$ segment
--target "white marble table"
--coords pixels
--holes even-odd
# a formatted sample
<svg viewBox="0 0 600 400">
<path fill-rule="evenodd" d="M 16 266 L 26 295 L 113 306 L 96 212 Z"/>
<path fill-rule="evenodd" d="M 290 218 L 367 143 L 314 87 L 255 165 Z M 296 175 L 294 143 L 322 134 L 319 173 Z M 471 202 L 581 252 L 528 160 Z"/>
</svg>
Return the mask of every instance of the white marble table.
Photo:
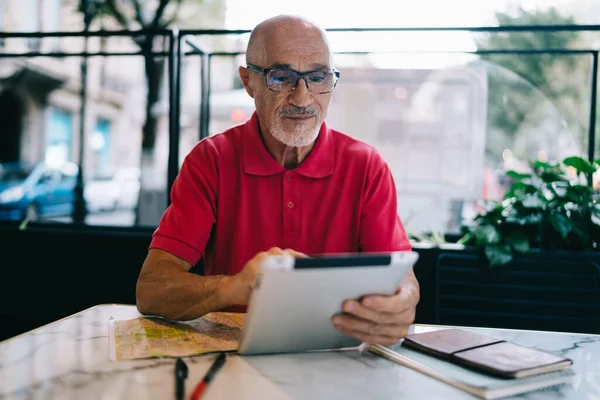
<svg viewBox="0 0 600 400">
<path fill-rule="evenodd" d="M 111 316 L 118 320 L 139 317 L 136 307 L 127 305 L 99 305 L 56 322 L 0 343 L 0 399 L 174 399 L 174 358 L 163 358 L 129 361 L 111 361 L 109 357 L 108 321 Z M 231 356 L 207 393 L 206 399 L 404 399 L 475 399 L 471 395 L 372 354 L 348 351 L 241 357 Z M 572 358 L 577 375 L 573 383 L 559 388 L 532 393 L 519 397 L 529 399 L 600 399 L 600 335 L 587 335 L 491 329 L 476 329 L 479 332 L 559 354 Z M 186 385 L 188 395 L 214 359 L 214 354 L 184 358 L 191 370 Z M 439 329 L 444 327 L 427 325 L 414 325 L 414 332 Z"/>
</svg>

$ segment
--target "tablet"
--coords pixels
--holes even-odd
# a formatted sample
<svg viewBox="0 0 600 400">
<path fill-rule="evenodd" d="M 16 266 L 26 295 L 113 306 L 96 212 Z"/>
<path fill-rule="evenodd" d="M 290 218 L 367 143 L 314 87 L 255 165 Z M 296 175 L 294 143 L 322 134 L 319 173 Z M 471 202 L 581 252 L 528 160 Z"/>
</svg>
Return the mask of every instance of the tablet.
<svg viewBox="0 0 600 400">
<path fill-rule="evenodd" d="M 418 258 L 418 253 L 410 251 L 381 254 L 345 254 L 296 259 L 288 255 L 267 257 L 261 264 L 250 299 L 238 350 L 239 354 L 258 354 L 281 353 L 347 348 L 359 346 L 361 341 L 338 331 L 334 328 L 331 320 L 334 315 L 342 312 L 341 306 L 345 299 L 359 299 L 366 295 L 373 294 L 391 295 L 395 293 L 400 282 L 413 267 Z"/>
</svg>

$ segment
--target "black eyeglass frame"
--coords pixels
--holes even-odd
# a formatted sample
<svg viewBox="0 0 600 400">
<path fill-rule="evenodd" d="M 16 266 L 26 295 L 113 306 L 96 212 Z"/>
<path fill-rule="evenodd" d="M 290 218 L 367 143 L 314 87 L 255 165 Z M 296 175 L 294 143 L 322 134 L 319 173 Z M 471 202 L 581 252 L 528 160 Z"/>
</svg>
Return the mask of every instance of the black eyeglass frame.
<svg viewBox="0 0 600 400">
<path fill-rule="evenodd" d="M 277 70 L 284 70 L 280 68 L 269 68 L 265 69 L 252 64 L 247 64 L 246 68 L 263 75 L 265 79 L 265 85 L 270 91 L 282 93 L 288 93 L 294 91 L 297 87 L 299 83 L 300 79 L 304 79 L 307 88 L 311 93 L 318 94 L 327 94 L 333 92 L 341 75 L 340 71 L 333 69 L 329 71 L 312 71 L 304 73 L 299 72 L 291 69 L 286 71 L 294 72 L 298 77 L 292 89 L 287 91 L 275 90 L 268 86 L 268 81 L 267 76 L 270 71 Z M 333 73 L 335 77 L 335 81 L 331 90 L 323 92 L 313 92 L 311 89 L 307 79 L 311 74 L 316 72 L 322 72 Z"/>
</svg>

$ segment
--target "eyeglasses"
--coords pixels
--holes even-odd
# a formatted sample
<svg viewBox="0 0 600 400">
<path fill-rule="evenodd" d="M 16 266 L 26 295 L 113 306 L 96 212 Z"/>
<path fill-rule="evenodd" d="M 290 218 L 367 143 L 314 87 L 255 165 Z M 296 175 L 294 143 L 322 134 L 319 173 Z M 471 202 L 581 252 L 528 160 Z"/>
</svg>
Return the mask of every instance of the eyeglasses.
<svg viewBox="0 0 600 400">
<path fill-rule="evenodd" d="M 304 78 L 308 90 L 313 93 L 318 94 L 325 94 L 333 91 L 340 76 L 340 72 L 335 70 L 329 71 L 315 71 L 303 73 L 288 69 L 282 69 L 276 68 L 268 69 L 264 69 L 254 65 L 248 64 L 246 67 L 265 76 L 265 82 L 268 89 L 274 92 L 290 92 L 295 90 L 300 80 Z"/>
</svg>

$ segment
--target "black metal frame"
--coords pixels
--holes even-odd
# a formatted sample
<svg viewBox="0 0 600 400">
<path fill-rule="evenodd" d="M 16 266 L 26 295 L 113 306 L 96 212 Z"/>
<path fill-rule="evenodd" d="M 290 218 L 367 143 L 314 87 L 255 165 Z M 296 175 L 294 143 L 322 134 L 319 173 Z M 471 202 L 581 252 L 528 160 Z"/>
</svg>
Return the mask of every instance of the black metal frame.
<svg viewBox="0 0 600 400">
<path fill-rule="evenodd" d="M 147 35 L 167 37 L 169 42 L 168 51 L 156 51 L 151 55 L 167 57 L 169 80 L 169 147 L 167 179 L 167 188 L 168 204 L 170 204 L 170 191 L 179 171 L 180 162 L 179 157 L 181 101 L 180 95 L 182 58 L 191 55 L 200 56 L 202 61 L 199 139 L 209 137 L 210 107 L 210 82 L 212 58 L 218 56 L 232 57 L 244 54 L 244 52 L 215 52 L 193 38 L 199 36 L 235 35 L 248 34 L 251 30 L 192 30 L 146 29 L 139 30 L 58 32 L 0 32 L 0 41 L 7 39 L 26 38 L 77 37 L 85 39 L 91 37 L 131 37 Z M 593 161 L 595 154 L 597 89 L 598 83 L 598 57 L 599 49 L 580 49 L 553 48 L 549 49 L 503 49 L 468 51 L 434 51 L 435 53 L 486 54 L 506 54 L 525 55 L 548 54 L 587 54 L 591 56 L 590 99 L 589 129 L 588 136 L 588 158 Z M 600 25 L 540 25 L 535 26 L 465 27 L 423 27 L 401 28 L 344 28 L 328 29 L 327 32 L 345 32 L 349 33 L 370 32 L 451 32 L 455 31 L 487 33 L 516 32 L 556 32 L 560 31 L 581 32 L 600 32 Z M 19 53 L 0 53 L 0 58 L 53 57 L 59 58 L 72 57 L 117 56 L 142 56 L 144 52 L 47 52 L 32 51 Z M 340 52 L 335 54 L 374 54 L 368 51 Z M 191 47 L 193 51 L 183 52 L 181 46 L 185 43 Z M 424 51 L 420 52 L 411 51 L 410 53 L 429 53 Z M 80 168 L 84 157 L 79 158 Z M 84 132 L 79 132 L 81 141 Z"/>
<path fill-rule="evenodd" d="M 288 72 L 296 76 L 296 79 L 293 87 L 289 90 L 279 90 L 269 87 L 269 74 L 273 71 L 281 71 L 281 68 L 262 68 L 247 62 L 246 68 L 263 76 L 265 80 L 265 84 L 270 91 L 277 92 L 291 92 L 295 90 L 300 82 L 301 79 L 304 79 L 307 90 L 315 94 L 324 94 L 331 93 L 335 88 L 340 77 L 340 72 L 334 69 L 330 71 L 312 71 L 304 73 L 292 70 L 287 70 L 283 72 Z M 325 74 L 325 73 L 333 75 L 334 82 L 333 86 L 330 90 L 323 92 L 313 92 L 308 78 L 318 73 Z"/>
</svg>

